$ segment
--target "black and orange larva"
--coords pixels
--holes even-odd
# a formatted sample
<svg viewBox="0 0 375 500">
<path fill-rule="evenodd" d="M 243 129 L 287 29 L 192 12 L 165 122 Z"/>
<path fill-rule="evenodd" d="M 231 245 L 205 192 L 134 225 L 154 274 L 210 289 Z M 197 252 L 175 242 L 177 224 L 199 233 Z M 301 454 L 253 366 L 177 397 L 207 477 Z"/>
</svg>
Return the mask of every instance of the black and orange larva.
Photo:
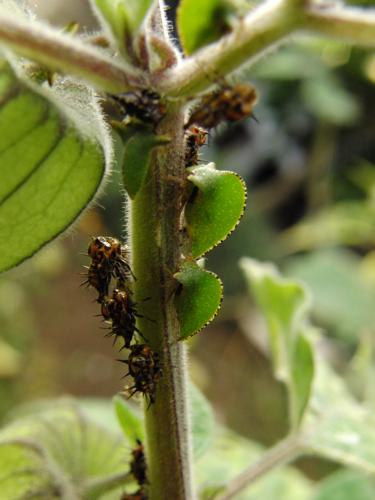
<svg viewBox="0 0 375 500">
<path fill-rule="evenodd" d="M 117 104 L 124 119 L 127 118 L 134 118 L 146 124 L 157 125 L 166 113 L 166 108 L 165 104 L 161 102 L 160 95 L 153 91 L 145 89 L 141 89 L 139 90 L 126 92 L 114 95 L 110 94 L 109 97 Z"/>
<path fill-rule="evenodd" d="M 198 164 L 199 160 L 199 148 L 203 146 L 206 142 L 208 133 L 206 130 L 201 127 L 193 125 L 185 131 L 185 160 L 184 162 L 186 167 L 192 166 Z"/>
<path fill-rule="evenodd" d="M 114 335 L 116 341 L 120 336 L 124 341 L 124 346 L 121 348 L 129 348 L 135 334 L 136 333 L 143 337 L 141 333 L 136 326 L 136 317 L 141 317 L 136 310 L 136 303 L 132 301 L 129 291 L 114 288 L 111 298 L 107 298 L 102 302 L 101 311 L 103 318 L 107 321 L 111 321 L 111 332 L 107 335 Z"/>
<path fill-rule="evenodd" d="M 185 129 L 189 129 L 193 125 L 199 126 L 208 129 L 214 128 L 222 122 L 234 122 L 243 119 L 252 115 L 253 108 L 257 100 L 257 94 L 255 88 L 249 83 L 238 83 L 232 86 L 226 85 L 211 93 L 204 95 L 201 99 L 197 108 L 192 113 L 189 119 L 185 125 Z"/>
<path fill-rule="evenodd" d="M 155 402 L 156 389 L 158 380 L 162 377 L 162 370 L 158 353 L 153 351 L 147 344 L 136 344 L 130 347 L 130 352 L 128 360 L 119 360 L 128 365 L 128 372 L 125 376 L 130 375 L 133 379 L 134 385 L 128 389 L 129 398 L 138 392 L 142 393 L 149 401 L 149 406 Z"/>
</svg>

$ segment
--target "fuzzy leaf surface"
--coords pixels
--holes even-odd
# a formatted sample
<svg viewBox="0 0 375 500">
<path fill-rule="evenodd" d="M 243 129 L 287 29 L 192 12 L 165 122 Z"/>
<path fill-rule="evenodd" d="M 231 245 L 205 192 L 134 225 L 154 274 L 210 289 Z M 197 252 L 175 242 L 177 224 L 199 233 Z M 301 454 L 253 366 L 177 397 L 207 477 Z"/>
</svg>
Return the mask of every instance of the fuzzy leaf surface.
<svg viewBox="0 0 375 500">
<path fill-rule="evenodd" d="M 181 290 L 176 292 L 175 302 L 180 323 L 181 329 L 181 339 L 185 339 L 190 336 L 195 334 L 214 318 L 220 307 L 222 299 L 222 284 L 219 278 L 213 273 L 200 268 L 195 262 L 186 262 L 182 266 L 180 271 L 173 276 L 182 286 Z"/>
<path fill-rule="evenodd" d="M 244 211 L 246 200 L 246 189 L 243 181 L 238 175 L 232 172 L 216 170 L 214 164 L 210 164 L 189 168 L 189 180 L 197 189 L 193 191 L 192 195 L 186 206 L 185 213 L 188 233 L 191 239 L 191 249 L 193 258 L 198 258 L 222 241 L 231 233 L 238 223 Z"/>
<path fill-rule="evenodd" d="M 1 177 L 0 194 L 0 272 L 13 267 L 32 255 L 44 245 L 66 230 L 90 202 L 98 190 L 111 157 L 110 140 L 100 113 L 99 106 L 93 94 L 84 86 L 66 79 L 63 83 L 54 85 L 53 89 L 29 87 L 16 77 L 8 64 L 3 63 L 0 68 L 0 173 Z"/>
<path fill-rule="evenodd" d="M 127 448 L 118 434 L 109 432 L 90 420 L 73 404 L 56 402 L 42 410 L 16 420 L 4 428 L 0 434 L 0 464 L 2 472 L 0 479 L 1 497 L 5 500 L 12 500 L 16 498 L 66 498 L 77 499 L 82 497 L 85 486 L 91 481 L 122 472 L 128 455 Z"/>
</svg>

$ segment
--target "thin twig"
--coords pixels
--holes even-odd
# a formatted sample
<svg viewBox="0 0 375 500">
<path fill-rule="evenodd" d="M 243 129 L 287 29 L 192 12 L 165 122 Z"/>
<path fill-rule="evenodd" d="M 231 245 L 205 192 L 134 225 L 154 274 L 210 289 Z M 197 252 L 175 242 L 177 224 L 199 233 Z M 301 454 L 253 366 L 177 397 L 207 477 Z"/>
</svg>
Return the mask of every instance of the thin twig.
<svg viewBox="0 0 375 500">
<path fill-rule="evenodd" d="M 304 450 L 297 435 L 292 434 L 265 452 L 263 456 L 256 462 L 251 465 L 231 481 L 229 483 L 226 488 L 216 500 L 230 500 L 237 494 L 253 483 L 271 470 L 279 466 L 290 462 L 295 459 L 303 453 Z"/>
</svg>

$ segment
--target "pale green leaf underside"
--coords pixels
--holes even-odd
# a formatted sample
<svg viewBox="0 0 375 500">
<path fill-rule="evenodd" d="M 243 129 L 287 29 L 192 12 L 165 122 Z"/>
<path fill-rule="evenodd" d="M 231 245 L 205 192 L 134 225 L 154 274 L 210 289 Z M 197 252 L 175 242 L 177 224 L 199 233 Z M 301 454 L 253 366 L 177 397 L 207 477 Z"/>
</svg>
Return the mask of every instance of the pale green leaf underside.
<svg viewBox="0 0 375 500">
<path fill-rule="evenodd" d="M 248 258 L 242 258 L 241 265 L 250 290 L 266 319 L 268 328 L 273 362 L 276 376 L 286 384 L 289 392 L 290 420 L 294 428 L 300 423 L 309 400 L 314 371 L 314 361 L 311 345 L 306 336 L 307 328 L 304 322 L 304 317 L 309 305 L 309 299 L 303 286 L 290 280 L 286 280 L 280 276 L 275 268 L 270 264 L 261 263 Z"/>
<path fill-rule="evenodd" d="M 243 181 L 238 175 L 232 172 L 216 170 L 214 164 L 209 164 L 187 169 L 191 172 L 187 179 L 198 189 L 192 195 L 186 206 L 185 213 L 188 233 L 191 239 L 191 250 L 193 258 L 198 258 L 222 241 L 231 233 L 238 223 L 244 211 L 246 200 L 246 189 Z"/>
<path fill-rule="evenodd" d="M 37 94 L 15 79 L 8 66 L 3 66 L 0 70 L 0 262 L 0 271 L 8 269 L 20 263 L 62 232 L 73 222 L 90 201 L 96 192 L 104 174 L 105 164 L 104 152 L 101 145 L 96 141 L 85 138 L 57 110 L 48 100 Z"/>
<path fill-rule="evenodd" d="M 266 317 L 270 334 L 279 336 L 282 341 L 279 350 L 284 349 L 287 355 L 281 358 L 279 369 L 284 368 L 284 380 L 288 389 L 292 420 L 294 415 L 294 430 L 298 426 L 298 440 L 305 454 L 315 454 L 338 462 L 344 465 L 358 468 L 368 473 L 375 474 L 375 420 L 371 411 L 355 400 L 343 381 L 317 352 L 312 350 L 313 339 L 317 337 L 317 331 L 307 323 L 308 301 L 301 285 L 296 282 L 283 279 L 272 265 L 257 262 L 247 258 L 242 260 L 241 264 L 254 297 Z M 294 300 L 298 294 L 289 293 L 293 288 L 300 291 L 301 300 Z M 273 357 L 278 355 L 278 351 L 272 350 Z M 283 310 L 282 316 L 279 309 Z"/>
<path fill-rule="evenodd" d="M 182 266 L 180 271 L 175 274 L 175 279 L 183 286 L 176 294 L 175 301 L 181 329 L 180 331 L 181 339 L 184 339 L 196 333 L 204 327 L 216 315 L 221 303 L 222 297 L 222 285 L 220 279 L 213 273 L 200 268 L 195 262 L 186 262 Z"/>
</svg>

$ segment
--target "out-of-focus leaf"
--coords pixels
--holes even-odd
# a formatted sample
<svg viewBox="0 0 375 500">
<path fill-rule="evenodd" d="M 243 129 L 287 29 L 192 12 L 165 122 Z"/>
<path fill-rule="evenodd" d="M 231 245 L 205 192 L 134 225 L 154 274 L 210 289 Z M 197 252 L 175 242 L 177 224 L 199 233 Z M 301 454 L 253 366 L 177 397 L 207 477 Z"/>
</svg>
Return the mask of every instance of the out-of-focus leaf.
<svg viewBox="0 0 375 500">
<path fill-rule="evenodd" d="M 262 447 L 225 429 L 221 429 L 216 432 L 213 445 L 208 452 L 196 462 L 196 474 L 200 491 L 200 498 L 207 500 L 215 498 L 214 493 L 217 492 L 241 471 L 251 464 L 256 462 L 262 454 Z M 294 500 L 305 500 L 310 497 L 311 489 L 310 482 L 300 473 L 289 467 L 282 467 L 267 474 L 236 496 L 236 500 L 257 500 L 261 499 Z"/>
<path fill-rule="evenodd" d="M 0 155 L 1 159 L 0 212 L 0 271 L 13 267 L 32 255 L 44 245 L 68 228 L 90 202 L 98 190 L 107 165 L 111 159 L 110 141 L 94 95 L 84 86 L 66 79 L 63 83 L 54 85 L 53 89 L 41 89 L 39 94 L 18 80 L 8 65 L 4 63 L 0 69 L 0 79 L 3 83 L 0 98 Z"/>
<path fill-rule="evenodd" d="M 0 433 L 0 460 L 2 473 L 6 470 L 5 474 L 0 477 L 1 498 L 12 500 L 16 498 L 62 498 L 80 499 L 84 486 L 95 480 L 101 480 L 114 474 L 123 472 L 130 452 L 121 439 L 120 434 L 109 432 L 86 417 L 73 402 L 59 402 L 51 402 L 40 410 L 18 419 L 6 426 Z M 9 457 L 14 457 L 14 461 L 9 461 Z"/>
<path fill-rule="evenodd" d="M 199 0 L 182 0 L 179 4 L 177 12 L 177 23 L 180 40 L 184 49 L 187 54 L 191 54 L 199 48 L 212 42 L 228 31 L 229 27 L 228 22 L 228 14 L 231 9 L 229 4 L 223 0 L 206 0 L 203 2 Z"/>
<path fill-rule="evenodd" d="M 317 78 L 305 80 L 301 89 L 302 97 L 305 104 L 308 109 L 321 120 L 338 126 L 342 126 L 354 124 L 360 117 L 361 112 L 358 100 L 343 87 L 337 79 L 333 78 L 331 74 L 326 74 L 324 78 L 317 79 Z"/>
<path fill-rule="evenodd" d="M 189 168 L 189 180 L 196 188 L 186 206 L 185 213 L 188 233 L 191 238 L 192 252 L 193 258 L 198 258 L 225 239 L 237 225 L 244 211 L 246 200 L 246 189 L 243 181 L 238 175 L 232 172 L 216 170 L 214 163 Z"/>
<path fill-rule="evenodd" d="M 215 430 L 215 423 L 213 413 L 210 404 L 203 395 L 196 387 L 193 383 L 189 383 L 189 397 L 191 405 L 192 421 L 192 432 L 194 457 L 197 459 L 205 453 L 210 448 Z"/>
<path fill-rule="evenodd" d="M 261 309 L 266 319 L 269 331 L 273 362 L 276 376 L 285 383 L 289 391 L 290 413 L 291 424 L 294 429 L 299 425 L 309 400 L 314 371 L 314 362 L 312 348 L 307 336 L 308 328 L 305 322 L 305 316 L 309 306 L 309 299 L 305 289 L 301 284 L 281 278 L 273 264 L 264 264 L 248 258 L 242 258 L 240 263 L 249 287 L 258 305 Z"/>
<path fill-rule="evenodd" d="M 353 399 L 343 381 L 324 361 L 320 360 L 316 365 L 316 376 L 314 382 L 314 390 L 309 410 L 306 415 L 302 432 L 302 439 L 308 453 L 312 453 L 338 462 L 350 467 L 356 467 L 368 473 L 375 474 L 375 419 L 373 413 Z"/>
<path fill-rule="evenodd" d="M 317 489 L 311 500 L 373 500 L 375 497 L 375 486 L 373 480 L 368 475 L 352 470 L 341 470 L 332 474 L 325 479 L 319 482 Z"/>
<path fill-rule="evenodd" d="M 212 320 L 217 313 L 221 303 L 222 297 L 222 285 L 220 279 L 213 273 L 200 268 L 195 262 L 185 262 L 181 267 L 180 271 L 173 276 L 182 286 L 181 290 L 177 290 L 175 297 L 175 302 L 180 323 L 181 330 L 180 331 L 181 339 L 185 339 L 190 336 L 196 333 Z"/>
<path fill-rule="evenodd" d="M 309 397 L 304 410 L 303 419 L 297 432 L 299 442 L 303 449 L 305 454 L 313 454 L 333 460 L 348 466 L 356 467 L 366 472 L 375 474 L 375 418 L 372 412 L 357 402 L 350 393 L 343 381 L 315 351 L 313 370 L 308 371 L 308 376 L 312 379 Z M 256 299 L 266 316 L 270 334 L 274 331 L 277 324 L 277 318 L 272 318 L 279 307 L 286 314 L 293 306 L 293 295 L 289 294 L 290 306 L 286 304 L 287 292 L 284 298 L 277 307 L 273 309 L 274 301 L 277 297 L 273 289 L 278 284 L 279 295 L 293 285 L 293 282 L 283 280 L 276 272 L 274 267 L 266 264 L 255 263 L 249 259 L 243 259 L 241 264 L 250 283 L 251 288 Z M 285 336 L 295 342 L 303 330 L 311 337 L 316 336 L 316 331 L 306 323 L 308 318 L 300 314 L 294 317 L 294 321 L 289 323 L 289 331 Z M 298 391 L 293 392 L 293 387 L 286 378 L 290 398 L 298 398 Z M 292 365 L 290 358 L 286 358 L 291 370 Z M 304 394 L 308 385 L 304 380 L 305 389 L 302 388 Z M 304 364 L 302 356 L 298 362 Z M 294 350 L 295 356 L 299 352 Z M 295 287 L 300 286 L 294 282 Z M 269 281 L 273 282 L 271 287 Z"/>
<path fill-rule="evenodd" d="M 292 80 L 308 78 L 315 78 L 320 74 L 324 73 L 326 69 L 320 60 L 312 54 L 308 55 L 310 64 L 306 64 L 306 52 L 296 47 L 290 48 L 284 48 L 282 51 L 276 52 L 258 62 L 252 69 L 252 73 L 253 77 L 278 80 Z"/>
<path fill-rule="evenodd" d="M 144 431 L 143 424 L 141 416 L 136 414 L 136 412 L 132 409 L 127 401 L 121 396 L 118 395 L 113 398 L 113 401 L 118 421 L 121 427 L 124 434 L 134 446 L 138 440 L 144 441 Z"/>
<path fill-rule="evenodd" d="M 352 341 L 357 341 L 360 333 L 366 328 L 370 328 L 375 322 L 375 287 L 370 285 L 363 277 L 360 272 L 360 258 L 348 251 L 336 249 L 319 251 L 308 254 L 290 258 L 287 265 L 286 273 L 305 282 L 312 291 L 314 316 L 321 322 L 329 327 L 338 335 Z"/>
<path fill-rule="evenodd" d="M 375 241 L 375 204 L 370 200 L 366 201 L 351 201 L 338 203 L 331 207 L 321 210 L 316 214 L 305 219 L 300 223 L 285 231 L 282 235 L 279 242 L 288 252 L 294 252 L 338 244 L 349 245 L 374 245 Z"/>
</svg>

